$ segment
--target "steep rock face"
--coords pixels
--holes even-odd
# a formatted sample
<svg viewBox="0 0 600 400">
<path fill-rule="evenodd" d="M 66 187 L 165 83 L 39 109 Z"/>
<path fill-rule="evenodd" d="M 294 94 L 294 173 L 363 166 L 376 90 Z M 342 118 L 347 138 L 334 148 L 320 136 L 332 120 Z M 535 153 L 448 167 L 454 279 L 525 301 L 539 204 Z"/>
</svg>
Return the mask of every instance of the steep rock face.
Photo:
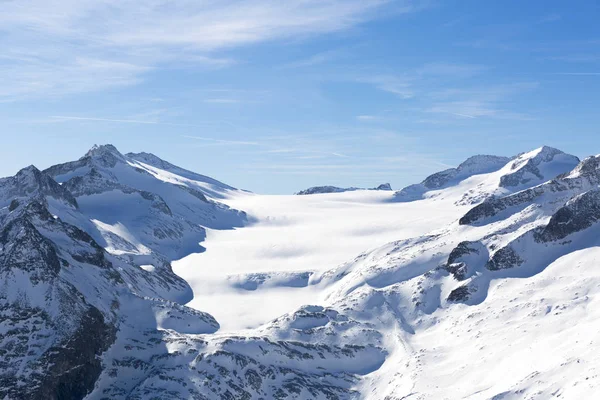
<svg viewBox="0 0 600 400">
<path fill-rule="evenodd" d="M 575 197 L 568 202 L 551 217 L 550 221 L 543 230 L 535 237 L 542 242 L 549 242 L 563 239 L 568 236 L 586 229 L 597 223 L 600 218 L 600 189 L 594 189 Z"/>
<path fill-rule="evenodd" d="M 81 255 L 94 254 L 101 250 L 87 241 L 89 237 L 76 229 L 63 231 L 62 226 L 48 231 L 48 225 L 59 224 L 41 203 L 32 202 L 13 212 L 0 234 L 0 275 L 3 283 L 0 289 L 0 324 L 3 328 L 0 337 L 2 357 L 2 367 L 0 395 L 18 399 L 81 398 L 91 391 L 101 371 L 99 356 L 110 346 L 114 339 L 115 329 L 114 322 L 92 305 L 88 304 L 82 294 L 67 277 L 73 263 L 81 263 L 103 270 L 98 274 L 106 279 L 107 287 L 116 283 L 117 272 L 108 273 L 103 258 L 99 264 L 92 264 L 96 259 L 92 256 L 76 262 Z M 58 247 L 57 242 L 73 241 L 77 245 L 69 249 Z"/>
<path fill-rule="evenodd" d="M 13 177 L 4 178 L 0 179 L 0 207 L 10 206 L 11 211 L 15 209 L 23 199 L 35 199 L 39 201 L 46 202 L 46 198 L 52 198 L 76 208 L 77 203 L 73 195 L 67 190 L 63 188 L 47 174 L 40 171 L 34 166 L 30 166 L 21 170 Z"/>
</svg>

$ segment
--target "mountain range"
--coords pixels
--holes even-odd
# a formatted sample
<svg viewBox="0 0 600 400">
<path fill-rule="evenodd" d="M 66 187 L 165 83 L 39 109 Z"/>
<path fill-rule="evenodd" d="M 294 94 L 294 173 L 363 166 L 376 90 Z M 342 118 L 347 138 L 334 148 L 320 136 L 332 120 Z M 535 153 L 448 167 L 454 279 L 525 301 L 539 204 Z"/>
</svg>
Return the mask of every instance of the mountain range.
<svg viewBox="0 0 600 400">
<path fill-rule="evenodd" d="M 375 209 L 403 211 L 423 234 L 408 236 L 398 227 L 398 240 L 372 248 L 359 248 L 340 265 L 309 265 L 298 271 L 249 271 L 243 268 L 245 258 L 238 258 L 240 273 L 226 279 L 236 296 L 279 290 L 285 297 L 304 292 L 313 301 L 259 325 L 237 330 L 222 330 L 217 319 L 192 303 L 200 287 L 174 273 L 171 263 L 211 249 L 211 232 L 242 231 L 261 223 L 295 243 L 305 239 L 289 234 L 288 228 L 303 221 L 260 218 L 230 205 L 238 198 L 262 199 L 213 179 L 188 171 L 147 153 L 123 154 L 111 145 L 96 146 L 78 160 L 53 166 L 43 171 L 31 166 L 0 182 L 0 397 L 11 399 L 290 399 L 453 399 L 592 398 L 599 390 L 598 332 L 600 291 L 599 246 L 600 214 L 600 155 L 580 159 L 547 146 L 511 157 L 477 156 L 398 191 L 355 191 L 301 197 L 308 210 L 318 202 L 359 202 L 365 215 Z M 294 253 L 271 255 L 284 264 Z M 356 228 L 356 220 L 349 212 L 347 229 Z M 205 275 L 200 264 L 197 277 Z M 327 224 L 327 213 L 319 217 Z"/>
</svg>

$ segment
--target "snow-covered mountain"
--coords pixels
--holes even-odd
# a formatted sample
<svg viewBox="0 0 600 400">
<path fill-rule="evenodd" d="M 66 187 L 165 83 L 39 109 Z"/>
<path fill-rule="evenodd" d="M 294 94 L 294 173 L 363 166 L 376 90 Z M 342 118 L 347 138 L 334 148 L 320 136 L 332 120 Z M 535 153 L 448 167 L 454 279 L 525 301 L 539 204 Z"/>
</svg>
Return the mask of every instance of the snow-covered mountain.
<svg viewBox="0 0 600 400">
<path fill-rule="evenodd" d="M 474 156 L 461 163 L 457 168 L 453 168 L 431 175 L 419 184 L 411 185 L 396 193 L 395 200 L 403 202 L 449 195 L 462 194 L 458 202 L 468 204 L 476 204 L 487 198 L 494 196 L 503 196 L 539 184 L 571 170 L 579 163 L 579 158 L 550 147 L 544 146 L 530 152 L 520 154 L 512 158 L 483 155 Z"/>
<path fill-rule="evenodd" d="M 85 156 L 76 161 L 53 166 L 44 171 L 76 198 L 81 213 L 94 224 L 94 238 L 112 254 L 125 254 L 138 259 L 155 254 L 171 259 L 179 258 L 192 252 L 201 250 L 198 243 L 205 239 L 205 227 L 213 229 L 228 229 L 242 226 L 247 216 L 212 199 L 222 197 L 235 189 L 210 178 L 184 170 L 147 153 L 123 155 L 111 145 L 93 147 Z"/>
<path fill-rule="evenodd" d="M 579 159 L 546 146 L 511 158 L 477 156 L 399 192 L 357 191 L 309 196 L 261 196 L 243 192 L 212 179 L 177 167 L 147 153 L 122 155 L 113 146 L 99 146 L 80 159 L 41 171 L 31 166 L 0 182 L 0 398 L 255 399 L 451 399 L 592 398 L 600 390 L 597 334 L 600 321 L 600 251 L 600 156 Z M 240 318 L 231 309 L 270 316 L 269 321 L 233 329 L 220 329 L 221 318 Z M 271 310 L 292 297 L 297 303 L 273 319 Z M 204 311 L 212 289 L 216 289 L 215 318 Z"/>
<path fill-rule="evenodd" d="M 355 187 L 345 188 L 338 187 L 334 186 L 318 186 L 312 187 L 298 192 L 295 194 L 300 195 L 323 194 L 328 193 L 339 193 L 351 191 L 364 190 L 378 190 L 391 191 L 392 189 L 390 183 L 383 183 L 376 187 L 368 189 L 363 189 Z"/>
</svg>

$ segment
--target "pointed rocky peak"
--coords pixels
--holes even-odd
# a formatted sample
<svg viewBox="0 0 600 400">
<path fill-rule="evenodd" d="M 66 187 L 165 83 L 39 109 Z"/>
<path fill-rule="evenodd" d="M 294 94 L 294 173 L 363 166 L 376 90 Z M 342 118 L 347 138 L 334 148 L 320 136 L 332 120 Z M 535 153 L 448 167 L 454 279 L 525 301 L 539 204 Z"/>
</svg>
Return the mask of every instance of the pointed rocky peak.
<svg viewBox="0 0 600 400">
<path fill-rule="evenodd" d="M 18 171 L 15 177 L 18 181 L 23 182 L 32 182 L 30 183 L 37 182 L 43 180 L 42 176 L 42 172 L 36 167 L 33 165 L 24 168 Z"/>
<path fill-rule="evenodd" d="M 391 184 L 389 183 L 385 183 L 381 184 L 373 189 L 376 190 L 391 191 L 392 189 Z"/>
<path fill-rule="evenodd" d="M 0 184 L 3 189 L 0 198 L 5 201 L 13 202 L 16 198 L 29 198 L 39 200 L 48 196 L 60 200 L 62 200 L 71 205 L 77 208 L 77 203 L 73 196 L 50 176 L 31 165 L 21 170 L 13 177 L 4 179 Z"/>
<path fill-rule="evenodd" d="M 92 146 L 92 147 L 86 154 L 85 156 L 94 156 L 102 154 L 111 153 L 117 155 L 121 155 L 121 154 L 115 146 L 111 144 L 99 145 L 96 144 Z"/>
<path fill-rule="evenodd" d="M 83 158 L 88 158 L 100 164 L 101 166 L 110 168 L 114 167 L 117 163 L 122 162 L 126 162 L 125 156 L 118 151 L 116 147 L 111 144 L 104 145 L 95 145 L 87 152 Z"/>
<path fill-rule="evenodd" d="M 57 276 L 60 269 L 59 260 L 53 246 L 36 228 L 32 222 L 40 213 L 43 217 L 49 213 L 45 207 L 39 203 L 32 202 L 19 212 L 16 217 L 12 218 L 5 224 L 0 232 L 0 273 L 5 273 L 12 270 L 19 270 L 27 272 L 32 283 L 47 282 L 52 280 Z"/>
</svg>

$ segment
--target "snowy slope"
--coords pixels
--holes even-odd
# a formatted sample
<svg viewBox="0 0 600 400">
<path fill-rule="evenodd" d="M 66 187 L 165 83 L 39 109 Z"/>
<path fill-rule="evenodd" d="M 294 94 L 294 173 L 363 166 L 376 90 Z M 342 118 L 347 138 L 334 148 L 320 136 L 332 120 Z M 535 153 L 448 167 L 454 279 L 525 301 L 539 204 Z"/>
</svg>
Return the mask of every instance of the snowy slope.
<svg viewBox="0 0 600 400">
<path fill-rule="evenodd" d="M 243 225 L 246 218 L 243 212 L 232 210 L 207 196 L 222 195 L 235 189 L 211 179 L 181 169 L 161 160 L 155 156 L 143 153 L 129 156 L 122 155 L 111 145 L 95 147 L 79 160 L 54 166 L 45 171 L 76 197 L 81 210 L 94 224 L 101 237 L 94 236 L 113 254 L 126 254 L 139 258 L 155 253 L 170 260 L 201 250 L 199 244 L 205 237 L 205 227 L 216 229 L 229 229 Z"/>
<path fill-rule="evenodd" d="M 455 207 L 450 200 L 445 207 L 433 207 L 433 202 L 400 204 L 391 202 L 393 194 L 388 191 L 355 191 L 345 193 L 302 196 L 239 194 L 224 201 L 233 208 L 245 210 L 256 222 L 242 229 L 230 230 L 209 230 L 204 244 L 208 251 L 191 255 L 173 263 L 174 271 L 191 285 L 194 291 L 194 300 L 188 305 L 212 313 L 226 330 L 256 326 L 304 304 L 309 304 L 319 298 L 321 292 L 309 285 L 319 272 L 323 272 L 367 250 L 392 240 L 417 236 L 457 219 L 461 211 L 465 213 L 470 209 L 465 206 Z"/>
</svg>

